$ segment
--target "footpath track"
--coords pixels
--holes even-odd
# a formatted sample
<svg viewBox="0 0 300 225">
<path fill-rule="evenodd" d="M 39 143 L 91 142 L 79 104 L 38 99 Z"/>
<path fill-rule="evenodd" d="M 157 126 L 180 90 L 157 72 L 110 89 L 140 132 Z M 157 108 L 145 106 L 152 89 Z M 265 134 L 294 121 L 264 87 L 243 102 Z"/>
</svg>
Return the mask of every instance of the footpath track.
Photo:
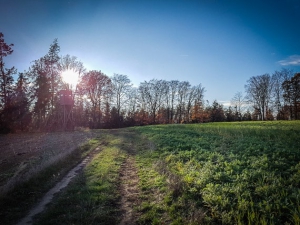
<svg viewBox="0 0 300 225">
<path fill-rule="evenodd" d="M 69 171 L 67 175 L 63 177 L 61 181 L 60 181 L 51 189 L 46 193 L 39 203 L 36 204 L 30 211 L 27 216 L 26 216 L 16 225 L 27 225 L 32 224 L 32 221 L 33 217 L 40 213 L 44 211 L 47 204 L 49 204 L 52 200 L 54 195 L 59 192 L 64 188 L 67 187 L 71 180 L 79 174 L 83 169 L 93 158 L 98 152 L 99 154 L 100 148 L 98 147 L 88 154 L 88 156 L 83 159 L 79 164 Z"/>
<path fill-rule="evenodd" d="M 121 185 L 120 186 L 120 190 L 121 198 L 120 207 L 122 214 L 122 218 L 120 224 L 121 225 L 128 225 L 135 224 L 138 217 L 137 213 L 138 212 L 134 211 L 134 207 L 138 206 L 139 202 L 139 194 L 138 184 L 139 180 L 137 172 L 137 169 L 135 165 L 135 160 L 133 156 L 129 155 L 121 167 L 120 176 Z"/>
</svg>

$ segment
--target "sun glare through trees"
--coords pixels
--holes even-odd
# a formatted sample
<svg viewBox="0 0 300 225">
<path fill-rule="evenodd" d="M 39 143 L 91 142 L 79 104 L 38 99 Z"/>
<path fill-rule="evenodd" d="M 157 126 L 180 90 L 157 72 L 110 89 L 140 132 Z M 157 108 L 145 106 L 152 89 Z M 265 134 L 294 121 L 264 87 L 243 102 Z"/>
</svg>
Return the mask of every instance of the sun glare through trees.
<svg viewBox="0 0 300 225">
<path fill-rule="evenodd" d="M 72 69 L 68 69 L 68 70 L 63 71 L 61 74 L 62 79 L 64 83 L 68 86 L 69 89 L 74 89 L 78 83 L 79 77 L 78 78 L 78 73 L 77 73 L 73 70 Z"/>
</svg>

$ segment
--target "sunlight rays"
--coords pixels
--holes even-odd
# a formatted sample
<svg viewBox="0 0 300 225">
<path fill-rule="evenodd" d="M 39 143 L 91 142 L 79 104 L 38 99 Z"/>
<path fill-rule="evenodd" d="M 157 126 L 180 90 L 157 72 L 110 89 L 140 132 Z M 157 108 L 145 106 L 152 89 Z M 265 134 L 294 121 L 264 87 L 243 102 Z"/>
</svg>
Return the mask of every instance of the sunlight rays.
<svg viewBox="0 0 300 225">
<path fill-rule="evenodd" d="M 63 81 L 70 89 L 75 88 L 78 83 L 79 78 L 77 73 L 73 70 L 71 69 L 70 69 L 63 71 L 61 74 L 61 76 Z"/>
</svg>

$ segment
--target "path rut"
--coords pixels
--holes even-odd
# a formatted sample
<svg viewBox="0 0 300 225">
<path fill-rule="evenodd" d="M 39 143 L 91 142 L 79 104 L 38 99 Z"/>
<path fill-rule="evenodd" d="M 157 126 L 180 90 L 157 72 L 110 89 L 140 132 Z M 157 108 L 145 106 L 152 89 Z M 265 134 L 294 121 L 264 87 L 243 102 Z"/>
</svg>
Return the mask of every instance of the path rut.
<svg viewBox="0 0 300 225">
<path fill-rule="evenodd" d="M 52 200 L 55 194 L 59 192 L 64 188 L 67 187 L 71 180 L 79 174 L 82 170 L 92 159 L 95 155 L 97 153 L 101 150 L 98 146 L 94 151 L 93 151 L 80 163 L 70 171 L 69 172 L 66 176 L 51 189 L 46 193 L 40 202 L 31 209 L 27 216 L 22 219 L 17 225 L 27 225 L 32 224 L 33 217 L 42 212 L 45 210 L 47 204 L 49 204 Z"/>
<path fill-rule="evenodd" d="M 120 189 L 121 199 L 120 206 L 122 214 L 122 218 L 120 224 L 121 225 L 131 225 L 136 224 L 137 219 L 138 217 L 138 213 L 133 208 L 139 205 L 139 194 L 138 183 L 139 179 L 138 177 L 137 170 L 134 157 L 132 155 L 128 155 L 128 156 L 123 164 L 121 168 L 120 174 L 120 178 L 121 182 Z"/>
</svg>

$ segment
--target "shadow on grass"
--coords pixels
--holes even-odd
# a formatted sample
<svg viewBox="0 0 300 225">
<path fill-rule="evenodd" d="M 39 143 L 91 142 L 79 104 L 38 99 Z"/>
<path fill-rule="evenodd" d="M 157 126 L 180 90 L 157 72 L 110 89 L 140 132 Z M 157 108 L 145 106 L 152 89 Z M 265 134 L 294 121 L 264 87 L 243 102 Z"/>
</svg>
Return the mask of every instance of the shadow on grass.
<svg viewBox="0 0 300 225">
<path fill-rule="evenodd" d="M 70 169 L 71 169 L 86 156 L 87 153 L 94 149 L 96 143 L 90 142 L 82 146 L 83 147 L 78 148 L 64 158 L 61 158 L 56 162 L 50 166 L 42 170 L 34 176 L 28 180 L 16 186 L 5 195 L 0 197 L 0 224 L 11 225 L 9 224 L 14 224 L 20 220 L 21 218 L 26 216 L 29 211 L 44 195 L 51 188 L 67 174 Z"/>
<path fill-rule="evenodd" d="M 34 222 L 34 224 L 112 224 L 118 224 L 120 221 L 120 215 L 121 213 L 119 208 L 120 194 L 118 193 L 119 179 L 119 173 L 120 167 L 126 157 L 125 151 L 121 148 L 122 144 L 122 135 L 118 135 L 118 132 L 103 131 L 102 136 L 99 140 L 101 150 L 79 175 L 70 183 L 68 187 L 56 196 L 45 212 L 38 216 Z"/>
</svg>

